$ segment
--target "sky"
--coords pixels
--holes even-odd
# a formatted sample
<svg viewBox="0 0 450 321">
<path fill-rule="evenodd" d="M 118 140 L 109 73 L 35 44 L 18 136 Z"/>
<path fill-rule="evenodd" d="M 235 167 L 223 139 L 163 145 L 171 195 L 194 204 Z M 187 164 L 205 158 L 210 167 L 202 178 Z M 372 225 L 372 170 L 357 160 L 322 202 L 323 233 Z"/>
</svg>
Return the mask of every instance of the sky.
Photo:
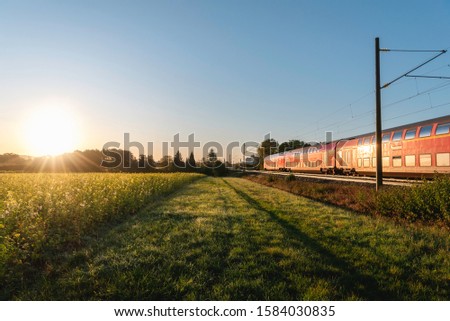
<svg viewBox="0 0 450 321">
<path fill-rule="evenodd" d="M 450 49 L 450 2 L 445 0 L 427 1 L 363 1 L 302 0 L 180 1 L 16 1 L 0 0 L 0 153 L 10 152 L 38 156 L 46 153 L 45 147 L 71 141 L 65 149 L 100 149 L 108 142 L 119 142 L 123 148 L 125 133 L 144 146 L 153 141 L 155 158 L 162 157 L 161 142 L 172 142 L 176 134 L 185 142 L 192 133 L 201 146 L 213 140 L 225 146 L 233 142 L 262 141 L 267 134 L 281 143 L 286 140 L 323 141 L 328 130 L 335 139 L 375 131 L 375 64 L 374 41 L 379 36 L 381 46 L 392 49 Z M 450 79 L 403 78 L 382 91 L 383 129 L 450 114 Z M 386 83 L 432 57 L 436 53 L 382 52 L 381 57 L 382 83 Z M 416 75 L 450 76 L 450 51 L 417 71 Z"/>
</svg>

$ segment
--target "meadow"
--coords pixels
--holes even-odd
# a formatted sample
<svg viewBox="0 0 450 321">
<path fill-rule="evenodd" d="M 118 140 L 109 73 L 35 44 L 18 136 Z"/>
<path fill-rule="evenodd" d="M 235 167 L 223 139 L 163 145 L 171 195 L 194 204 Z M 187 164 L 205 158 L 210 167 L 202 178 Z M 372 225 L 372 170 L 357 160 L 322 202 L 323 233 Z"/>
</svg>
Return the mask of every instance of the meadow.
<svg viewBox="0 0 450 321">
<path fill-rule="evenodd" d="M 171 176 L 134 175 L 100 176 L 95 179 L 115 181 L 118 186 L 128 179 L 164 187 L 158 197 L 145 198 L 129 212 L 130 200 L 114 205 L 114 201 L 98 200 L 104 193 L 95 194 L 92 190 L 85 190 L 87 199 L 72 201 L 72 210 L 98 202 L 125 214 L 117 214 L 123 218 L 112 219 L 75 237 L 57 252 L 47 250 L 46 264 L 34 265 L 32 278 L 20 268 L 8 270 L 4 275 L 7 287 L 3 294 L 5 299 L 28 300 L 449 300 L 449 250 L 450 240 L 447 229 L 413 224 L 399 224 L 387 218 L 360 214 L 238 178 L 199 177 L 195 175 L 176 174 Z M 8 229 L 8 246 L 14 245 L 18 254 L 24 248 L 13 242 L 16 236 L 11 228 L 4 225 L 3 230 Z M 2 219 L 12 208 L 14 193 L 3 199 Z M 123 188 L 131 195 L 148 190 L 143 183 L 135 187 Z M 68 197 L 61 191 L 46 204 L 57 204 Z M 57 218 L 61 224 L 73 215 L 62 211 L 63 218 Z M 33 198 L 22 197 L 22 208 Z M 20 264 L 10 258 L 12 253 L 8 252 L 8 264 Z M 57 227 L 56 231 L 71 224 L 76 218 L 71 218 L 69 223 Z M 78 231 L 73 226 L 66 234 Z M 16 225 L 25 225 L 18 218 Z M 86 219 L 97 220 L 93 214 Z M 47 189 L 41 193 L 52 193 Z M 36 220 L 29 219 L 28 224 Z"/>
</svg>

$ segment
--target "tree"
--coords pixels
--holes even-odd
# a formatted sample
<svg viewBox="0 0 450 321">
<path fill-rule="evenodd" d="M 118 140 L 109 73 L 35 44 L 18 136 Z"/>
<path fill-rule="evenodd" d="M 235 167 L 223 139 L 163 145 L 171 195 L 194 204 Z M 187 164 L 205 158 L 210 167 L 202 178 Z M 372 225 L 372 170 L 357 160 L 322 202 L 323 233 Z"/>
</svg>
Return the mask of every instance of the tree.
<svg viewBox="0 0 450 321">
<path fill-rule="evenodd" d="M 275 139 L 271 138 L 263 141 L 260 145 L 261 154 L 260 156 L 264 157 L 277 153 L 278 151 L 279 144 L 278 143 Z"/>
<path fill-rule="evenodd" d="M 261 143 L 259 149 L 258 147 L 258 152 L 259 158 L 261 161 L 259 162 L 260 166 L 260 170 L 264 168 L 264 158 L 270 155 L 277 153 L 279 144 L 278 143 L 275 139 L 271 138 L 267 139 L 262 142 Z"/>
<path fill-rule="evenodd" d="M 206 160 L 205 158 L 203 164 L 202 168 L 202 172 L 207 175 L 218 176 L 222 176 L 226 175 L 227 171 L 226 165 L 219 160 L 218 161 L 217 154 L 212 147 L 208 154 L 208 156 Z"/>
<path fill-rule="evenodd" d="M 183 160 L 180 152 L 178 151 L 177 151 L 174 156 L 173 163 L 175 166 L 175 170 L 183 169 L 186 168 L 185 162 Z"/>
<path fill-rule="evenodd" d="M 197 166 L 196 163 L 195 159 L 194 154 L 192 151 L 189 157 L 189 158 L 186 163 L 186 167 L 190 170 L 192 170 L 196 169 Z"/>
<path fill-rule="evenodd" d="M 173 159 L 172 157 L 168 155 L 164 155 L 161 159 L 157 164 L 157 168 L 166 172 L 168 172 L 172 171 L 173 163 Z"/>
<path fill-rule="evenodd" d="M 216 161 L 217 161 L 217 153 L 213 150 L 215 149 L 211 148 L 208 154 L 208 161 L 212 163 Z"/>
<path fill-rule="evenodd" d="M 289 140 L 288 142 L 284 142 L 279 145 L 279 152 L 282 152 L 291 150 L 303 147 L 306 145 L 304 141 L 296 140 Z"/>
<path fill-rule="evenodd" d="M 144 171 L 147 166 L 146 161 L 146 156 L 142 154 L 140 154 L 139 157 L 138 164 L 138 168 L 140 171 Z"/>
<path fill-rule="evenodd" d="M 153 155 L 149 155 L 147 159 L 148 164 L 151 170 L 156 168 L 157 165 L 154 159 Z"/>
</svg>

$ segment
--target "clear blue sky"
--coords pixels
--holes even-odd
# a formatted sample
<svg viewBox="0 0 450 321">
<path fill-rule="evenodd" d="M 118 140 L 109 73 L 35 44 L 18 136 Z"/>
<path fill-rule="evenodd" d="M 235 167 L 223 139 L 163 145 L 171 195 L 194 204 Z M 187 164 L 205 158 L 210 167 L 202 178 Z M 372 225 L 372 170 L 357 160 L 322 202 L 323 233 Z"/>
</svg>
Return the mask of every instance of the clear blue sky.
<svg viewBox="0 0 450 321">
<path fill-rule="evenodd" d="M 123 132 L 129 132 L 132 139 L 144 143 L 152 140 L 157 147 L 161 141 L 171 141 L 177 132 L 184 141 L 191 132 L 202 143 L 213 140 L 226 144 L 232 141 L 261 141 L 268 132 L 280 142 L 293 138 L 305 140 L 324 140 L 324 131 L 333 131 L 336 137 L 346 137 L 374 130 L 374 38 L 379 35 L 382 47 L 406 49 L 446 49 L 450 47 L 450 1 L 319 1 L 111 1 L 0 1 L 0 152 L 32 153 L 22 134 L 24 118 L 42 105 L 51 104 L 70 109 L 80 129 L 78 149 L 101 148 L 108 140 L 123 142 Z M 383 116 L 385 128 L 449 114 L 450 91 L 449 80 L 404 79 L 383 91 Z M 382 79 L 387 82 L 430 57 L 430 54 L 382 53 Z M 450 52 L 415 73 L 450 76 Z M 393 102 L 418 94 L 417 97 L 389 106 Z M 426 91 L 437 86 L 445 86 L 438 90 Z M 161 157 L 158 146 L 154 154 Z"/>
</svg>

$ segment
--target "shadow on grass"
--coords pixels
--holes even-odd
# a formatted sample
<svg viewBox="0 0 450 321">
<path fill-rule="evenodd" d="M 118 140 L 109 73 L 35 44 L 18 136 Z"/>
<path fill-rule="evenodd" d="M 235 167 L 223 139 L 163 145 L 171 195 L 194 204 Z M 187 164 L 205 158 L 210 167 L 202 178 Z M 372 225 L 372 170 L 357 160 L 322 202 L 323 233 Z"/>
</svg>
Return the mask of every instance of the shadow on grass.
<svg viewBox="0 0 450 321">
<path fill-rule="evenodd" d="M 311 250 L 319 254 L 324 263 L 338 269 L 339 284 L 348 295 L 356 294 L 360 297 L 367 300 L 399 300 L 398 296 L 394 293 L 384 290 L 379 287 L 376 279 L 360 271 L 346 261 L 338 257 L 324 247 L 315 239 L 301 231 L 298 227 L 277 215 L 277 213 L 266 208 L 248 194 L 232 185 L 228 181 L 223 181 L 253 207 L 260 211 L 268 214 L 270 218 L 284 229 L 289 237 L 297 241 Z M 330 272 L 335 275 L 336 273 L 329 271 L 322 271 L 318 270 L 312 273 L 311 277 L 315 276 L 324 278 L 331 277 Z"/>
</svg>

